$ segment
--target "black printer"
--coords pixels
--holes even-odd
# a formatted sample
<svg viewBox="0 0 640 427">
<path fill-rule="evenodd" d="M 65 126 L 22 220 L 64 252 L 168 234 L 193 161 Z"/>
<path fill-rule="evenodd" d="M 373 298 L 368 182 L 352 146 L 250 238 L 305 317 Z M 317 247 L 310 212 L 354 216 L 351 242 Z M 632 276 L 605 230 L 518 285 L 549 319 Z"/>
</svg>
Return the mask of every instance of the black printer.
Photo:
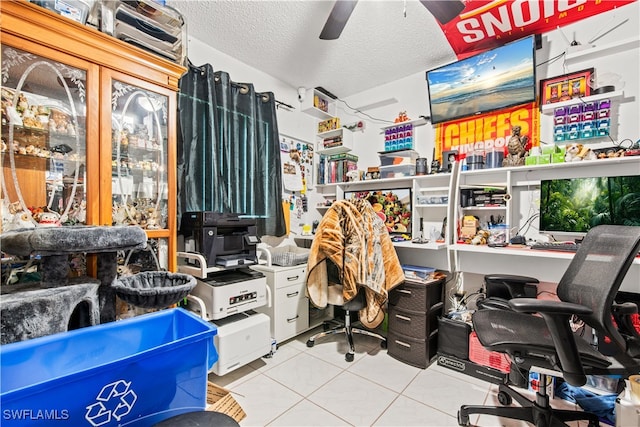
<svg viewBox="0 0 640 427">
<path fill-rule="evenodd" d="M 207 267 L 222 267 L 229 268 L 240 267 L 257 263 L 256 246 L 260 241 L 257 235 L 256 219 L 243 217 L 236 213 L 224 213 L 209 211 L 195 211 L 182 214 L 179 233 L 184 239 L 184 248 L 186 252 L 193 252 L 201 254 L 207 260 Z"/>
</svg>

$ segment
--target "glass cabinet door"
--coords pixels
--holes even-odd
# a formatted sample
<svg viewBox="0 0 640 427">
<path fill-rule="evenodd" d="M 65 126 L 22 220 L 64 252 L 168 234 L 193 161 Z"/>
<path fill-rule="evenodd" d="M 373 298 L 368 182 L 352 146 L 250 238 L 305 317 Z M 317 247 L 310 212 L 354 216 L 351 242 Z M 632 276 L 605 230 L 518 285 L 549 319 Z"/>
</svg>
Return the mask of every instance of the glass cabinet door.
<svg viewBox="0 0 640 427">
<path fill-rule="evenodd" d="M 145 229 L 152 230 L 167 228 L 168 210 L 168 196 L 166 162 L 167 140 L 167 97 L 114 79 L 112 83 L 112 216 L 113 225 L 138 225 Z"/>
<path fill-rule="evenodd" d="M 171 215 L 175 215 L 175 203 L 170 202 L 169 191 L 174 191 L 169 178 L 175 175 L 168 171 L 168 165 L 172 158 L 169 154 L 169 132 L 173 131 L 170 108 L 176 108 L 170 91 L 115 72 L 108 72 L 106 84 L 110 89 L 111 155 L 111 225 L 136 225 L 145 229 L 150 239 L 150 243 L 145 251 L 154 251 L 153 257 L 159 269 L 172 268 L 168 259 L 167 242 L 175 221 L 171 219 Z M 151 244 L 154 238 L 163 245 Z"/>
<path fill-rule="evenodd" d="M 39 226 L 49 226 L 87 224 L 87 115 L 88 75 L 92 65 L 79 63 L 83 68 L 60 62 L 64 55 L 56 54 L 57 61 L 4 43 L 2 47 L 1 128 L 1 147 L 0 164 L 2 168 L 2 231 Z M 69 63 L 79 62 L 69 57 Z"/>
</svg>

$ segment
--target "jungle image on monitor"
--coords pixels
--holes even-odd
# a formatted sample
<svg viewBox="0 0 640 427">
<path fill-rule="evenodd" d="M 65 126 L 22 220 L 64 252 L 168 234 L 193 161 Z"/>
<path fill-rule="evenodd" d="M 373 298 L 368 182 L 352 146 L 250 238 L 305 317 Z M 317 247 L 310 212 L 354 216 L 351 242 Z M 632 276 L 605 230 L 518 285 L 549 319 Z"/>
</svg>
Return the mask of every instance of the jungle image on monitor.
<svg viewBox="0 0 640 427">
<path fill-rule="evenodd" d="M 545 180 L 541 181 L 540 204 L 540 232 L 553 233 L 575 233 L 584 234 L 592 227 L 602 224 L 608 224 L 640 226 L 640 176 L 622 176 L 618 177 L 594 177 L 571 179 L 557 179 Z"/>
</svg>

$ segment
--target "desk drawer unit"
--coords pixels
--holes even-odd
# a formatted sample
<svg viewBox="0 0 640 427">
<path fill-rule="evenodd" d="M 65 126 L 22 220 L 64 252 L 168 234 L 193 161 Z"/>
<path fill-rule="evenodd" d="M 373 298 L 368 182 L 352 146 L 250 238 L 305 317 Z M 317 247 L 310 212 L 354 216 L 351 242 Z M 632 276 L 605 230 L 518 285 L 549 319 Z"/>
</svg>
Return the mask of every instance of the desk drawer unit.
<svg viewBox="0 0 640 427">
<path fill-rule="evenodd" d="M 271 294 L 271 307 L 265 306 L 255 310 L 266 314 L 270 317 L 271 331 L 272 336 L 280 343 L 301 333 L 309 328 L 309 303 L 305 291 L 306 264 L 302 265 L 285 267 L 260 265 L 251 267 L 265 274 Z"/>
<path fill-rule="evenodd" d="M 308 300 L 305 296 L 305 287 L 303 282 L 283 288 L 277 289 L 275 293 L 274 302 L 276 306 L 274 311 L 275 315 L 272 320 L 273 328 L 272 332 L 278 343 L 295 336 L 307 329 L 309 325 L 309 305 Z"/>
<path fill-rule="evenodd" d="M 389 305 L 388 314 L 389 318 L 388 341 L 388 354 L 395 358 L 413 366 L 425 368 L 429 365 L 431 359 L 436 355 L 437 345 L 438 317 L 442 315 L 443 306 L 442 297 L 442 292 L 444 280 L 440 280 L 425 284 L 406 282 L 391 291 L 389 297 Z"/>
</svg>

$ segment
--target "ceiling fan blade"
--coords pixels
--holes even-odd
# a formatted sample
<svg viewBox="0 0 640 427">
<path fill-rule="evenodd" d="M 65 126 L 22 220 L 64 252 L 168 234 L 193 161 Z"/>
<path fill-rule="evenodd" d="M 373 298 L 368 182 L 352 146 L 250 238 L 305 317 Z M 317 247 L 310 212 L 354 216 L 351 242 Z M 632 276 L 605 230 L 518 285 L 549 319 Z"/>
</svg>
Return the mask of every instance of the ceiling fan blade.
<svg viewBox="0 0 640 427">
<path fill-rule="evenodd" d="M 334 40 L 339 37 L 345 26 L 358 1 L 359 0 L 336 0 L 333 8 L 322 30 L 319 38 L 323 40 Z"/>
<path fill-rule="evenodd" d="M 464 10 L 465 6 L 464 2 L 456 0 L 419 0 L 442 25 L 447 23 L 456 17 Z"/>
</svg>

